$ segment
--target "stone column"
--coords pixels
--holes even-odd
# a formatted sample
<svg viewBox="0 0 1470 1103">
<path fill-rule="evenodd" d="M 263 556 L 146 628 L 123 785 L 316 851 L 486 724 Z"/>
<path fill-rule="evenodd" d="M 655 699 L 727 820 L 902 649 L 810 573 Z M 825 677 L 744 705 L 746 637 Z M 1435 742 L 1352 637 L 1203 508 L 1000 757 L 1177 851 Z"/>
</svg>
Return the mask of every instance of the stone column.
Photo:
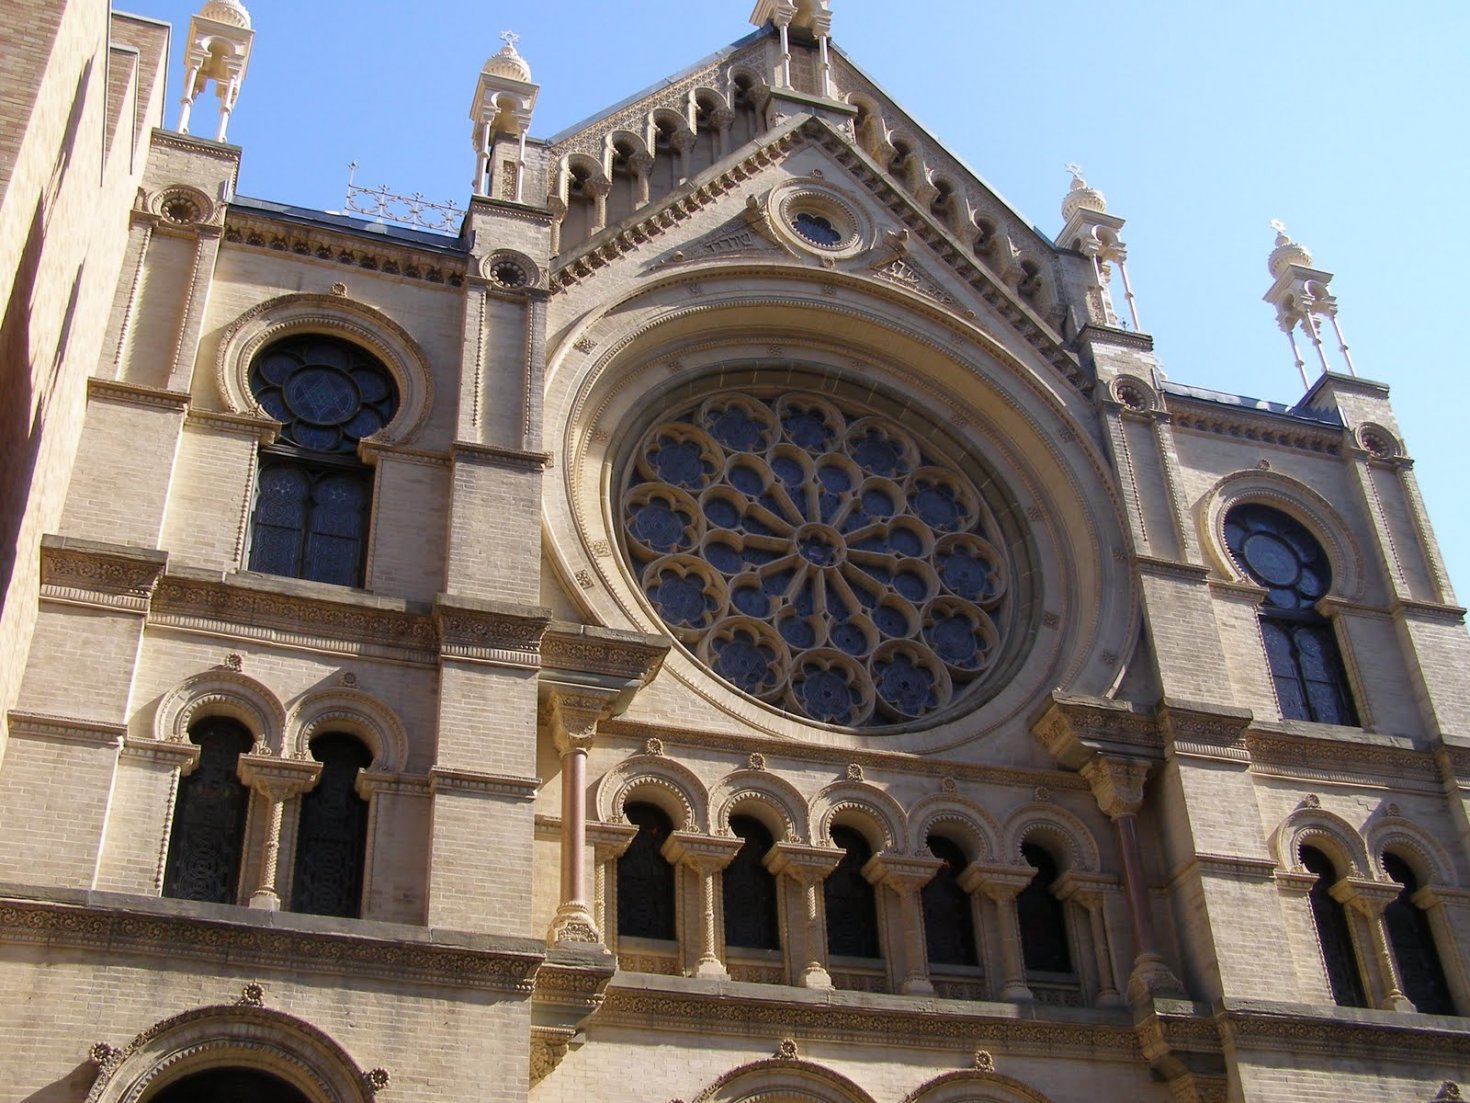
<svg viewBox="0 0 1470 1103">
<path fill-rule="evenodd" d="M 276 887 L 278 871 L 281 828 L 285 801 L 308 791 L 316 785 L 322 770 L 322 764 L 314 760 L 277 758 L 260 745 L 238 758 L 237 773 L 242 782 L 265 799 L 267 806 L 267 818 L 257 884 L 250 896 L 249 907 L 275 911 L 281 908 L 281 900 Z"/>
<path fill-rule="evenodd" d="M 1450 916 L 1445 894 L 1433 884 L 1420 887 L 1409 900 L 1426 913 L 1451 993 L 1458 1012 L 1463 1015 L 1470 1011 L 1470 979 L 1466 975 L 1463 958 L 1458 950 L 1453 920 Z M 1451 888 L 1450 893 L 1459 894 Z"/>
<path fill-rule="evenodd" d="M 729 151 L 729 137 L 730 129 L 735 117 L 734 111 L 726 107 L 719 107 L 710 114 L 710 126 L 716 137 L 716 160 L 722 160 Z"/>
<path fill-rule="evenodd" d="M 972 864 L 960 876 L 958 884 L 969 893 L 981 892 L 995 904 L 1000 937 L 1001 977 L 1000 998 L 1009 1001 L 1031 1001 L 1034 995 L 1026 983 L 1019 924 L 1014 899 L 1036 875 L 1032 867 L 988 867 Z"/>
<path fill-rule="evenodd" d="M 1123 1005 L 1124 1001 L 1116 986 L 1105 916 L 1106 894 L 1100 885 L 1086 882 L 1071 870 L 1060 875 L 1053 888 L 1058 899 L 1074 904 L 1086 914 L 1096 973 L 1096 990 L 1094 996 L 1094 1005 L 1100 1007 L 1115 1007 Z"/>
<path fill-rule="evenodd" d="M 936 859 L 879 854 L 873 857 L 863 868 L 865 879 L 876 886 L 886 886 L 898 900 L 901 956 L 889 965 L 891 975 L 900 993 L 930 995 L 935 992 L 929 974 L 921 895 L 921 888 L 929 882 L 943 863 Z"/>
<path fill-rule="evenodd" d="M 554 744 L 561 757 L 561 835 L 560 902 L 547 937 L 549 943 L 599 943 L 602 936 L 586 903 L 583 872 L 586 852 L 586 759 L 592 745 L 597 723 L 609 713 L 613 694 L 584 688 L 568 689 L 553 686 L 548 693 L 550 708 L 549 723 Z"/>
<path fill-rule="evenodd" d="M 762 862 L 772 874 L 791 878 L 799 893 L 803 904 L 802 964 L 798 965 L 788 939 L 788 967 L 795 983 L 806 988 L 829 989 L 833 987 L 827 967 L 827 952 L 821 890 L 821 884 L 842 859 L 843 852 L 834 848 L 815 847 L 792 843 L 778 843 Z"/>
<path fill-rule="evenodd" d="M 679 169 L 678 182 L 682 184 L 689 179 L 690 154 L 696 142 L 696 135 L 690 130 L 678 130 L 670 136 L 670 143 L 677 152 L 679 157 Z"/>
<path fill-rule="evenodd" d="M 1129 1000 L 1147 999 L 1155 995 L 1183 996 L 1182 986 L 1158 952 L 1137 830 L 1137 814 L 1142 805 L 1144 783 L 1149 767 L 1148 762 L 1097 754 L 1079 771 L 1091 786 L 1093 794 L 1103 812 L 1113 821 L 1117 834 L 1136 955 L 1128 984 Z"/>
<path fill-rule="evenodd" d="M 1399 885 L 1344 878 L 1329 888 L 1332 897 L 1358 915 L 1367 929 L 1371 959 L 1359 949 L 1360 956 L 1372 961 L 1372 977 L 1378 1008 L 1393 1011 L 1414 1011 L 1415 1007 L 1403 992 L 1397 966 L 1392 954 L 1383 917 L 1386 907 L 1396 899 L 1400 890 Z"/>
<path fill-rule="evenodd" d="M 634 202 L 635 210 L 640 209 L 648 204 L 650 197 L 650 173 L 654 163 L 654 158 L 646 152 L 638 151 L 629 157 L 629 164 L 635 175 L 635 198 Z"/>
<path fill-rule="evenodd" d="M 672 833 L 661 849 L 663 856 L 672 863 L 686 867 L 695 875 L 699 886 L 699 952 L 691 976 L 728 980 L 728 972 L 722 960 L 722 946 L 718 945 L 717 920 L 720 894 L 716 892 L 718 875 L 734 858 L 743 844 L 741 839 L 708 836 L 686 831 Z"/>
<path fill-rule="evenodd" d="M 590 229 L 589 236 L 597 233 L 604 229 L 607 223 L 607 200 L 611 190 L 611 182 L 603 179 L 589 179 L 586 186 L 593 196 L 594 202 L 593 224 Z"/>
<path fill-rule="evenodd" d="M 595 927 L 602 933 L 604 945 L 615 952 L 617 943 L 616 890 L 616 862 L 627 849 L 636 835 L 637 828 L 628 824 L 590 823 L 586 828 L 585 837 L 593 852 L 594 882 L 591 908 Z"/>
</svg>

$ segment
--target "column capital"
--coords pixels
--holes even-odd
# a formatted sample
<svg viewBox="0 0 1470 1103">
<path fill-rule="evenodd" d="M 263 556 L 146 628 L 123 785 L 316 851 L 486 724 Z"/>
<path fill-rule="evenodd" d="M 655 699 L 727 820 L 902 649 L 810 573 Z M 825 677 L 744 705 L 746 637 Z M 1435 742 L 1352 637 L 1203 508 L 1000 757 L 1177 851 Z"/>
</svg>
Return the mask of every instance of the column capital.
<svg viewBox="0 0 1470 1103">
<path fill-rule="evenodd" d="M 323 769 L 320 761 L 278 757 L 253 751 L 238 757 L 237 775 L 244 784 L 260 793 L 270 800 L 279 802 L 314 788 Z"/>
<path fill-rule="evenodd" d="M 601 687 L 561 685 L 543 683 L 541 691 L 543 701 L 546 705 L 545 721 L 559 754 L 590 750 L 595 739 L 597 723 L 611 715 L 618 694 L 615 690 Z"/>
<path fill-rule="evenodd" d="M 1037 870 L 1030 866 L 986 866 L 977 862 L 970 865 L 957 878 L 961 888 L 970 893 L 980 892 L 998 904 L 1006 905 L 1034 879 Z"/>
<path fill-rule="evenodd" d="M 1346 907 L 1350 907 L 1371 919 L 1379 917 L 1401 892 L 1402 886 L 1395 882 L 1387 883 L 1358 878 L 1344 878 L 1329 887 L 1329 891 L 1333 898 Z"/>
<path fill-rule="evenodd" d="M 1101 810 L 1112 819 L 1136 815 L 1142 806 L 1144 782 L 1150 769 L 1150 763 L 1145 760 L 1101 754 L 1097 754 L 1081 768 L 1080 773 L 1086 779 Z"/>
<path fill-rule="evenodd" d="M 762 860 L 768 871 L 779 876 L 786 875 L 805 887 L 820 884 L 837 867 L 845 852 L 836 848 L 809 846 L 804 844 L 780 842 Z"/>
<path fill-rule="evenodd" d="M 661 847 L 661 854 L 673 864 L 685 866 L 703 875 L 716 873 L 727 867 L 744 844 L 742 838 L 713 836 L 687 831 L 674 831 Z"/>
<path fill-rule="evenodd" d="M 1111 879 L 1091 875 L 1079 874 L 1071 870 L 1063 871 L 1052 884 L 1052 892 L 1060 900 L 1074 902 L 1089 912 L 1102 908 L 1105 900 L 1105 893 L 1117 887 L 1116 882 Z"/>
<path fill-rule="evenodd" d="M 872 857 L 864 866 L 862 871 L 865 878 L 873 885 L 886 885 L 901 895 L 916 893 L 933 878 L 944 864 L 940 859 L 881 853 Z"/>
</svg>

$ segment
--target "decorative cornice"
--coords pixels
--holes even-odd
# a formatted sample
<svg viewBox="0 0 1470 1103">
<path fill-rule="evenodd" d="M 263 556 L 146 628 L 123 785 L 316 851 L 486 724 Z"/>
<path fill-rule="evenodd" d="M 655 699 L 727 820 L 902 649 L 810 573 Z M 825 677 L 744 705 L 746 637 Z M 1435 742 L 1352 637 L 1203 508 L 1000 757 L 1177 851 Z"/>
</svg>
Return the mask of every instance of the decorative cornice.
<svg viewBox="0 0 1470 1103">
<path fill-rule="evenodd" d="M 1081 769 L 1095 753 L 1103 749 L 1129 754 L 1141 753 L 1157 758 L 1162 745 L 1157 723 L 1150 713 L 1123 702 L 1061 693 L 1056 691 L 1031 724 L 1032 735 L 1062 767 L 1071 770 Z"/>
<path fill-rule="evenodd" d="M 110 401 L 127 405 L 151 407 L 173 411 L 187 411 L 191 403 L 191 395 L 187 392 L 174 391 L 118 381 L 92 377 L 86 381 L 89 399 Z"/>
<path fill-rule="evenodd" d="M 379 241 L 365 242 L 360 235 L 315 223 L 309 225 L 274 217 L 267 212 L 232 205 L 227 208 L 224 241 L 228 244 L 286 254 L 298 260 L 322 262 L 330 266 L 368 271 L 394 277 L 458 288 L 465 283 L 466 261 L 465 256 L 428 250 L 419 251 L 404 243 Z"/>
<path fill-rule="evenodd" d="M 365 463 L 376 465 L 382 458 L 387 457 L 398 461 L 416 464 L 423 466 L 443 468 L 450 466 L 451 458 L 447 452 L 438 452 L 401 445 L 368 441 L 359 443 L 359 454 Z"/>
<path fill-rule="evenodd" d="M 1213 434 L 1327 455 L 1340 455 L 1342 448 L 1342 433 L 1341 428 L 1295 420 L 1286 416 L 1258 413 L 1237 407 L 1225 408 L 1215 403 L 1171 394 L 1165 394 L 1166 409 L 1172 415 L 1173 425 L 1179 429 Z"/>
<path fill-rule="evenodd" d="M 1269 1050 L 1337 1056 L 1348 1052 L 1360 1060 L 1370 1058 L 1402 1062 L 1449 1061 L 1463 1067 L 1465 1053 L 1470 1051 L 1470 1022 L 1434 1016 L 1434 1026 L 1426 1023 L 1427 1016 L 1406 1016 L 1389 1012 L 1357 1011 L 1338 1016 L 1316 1014 L 1308 1007 L 1286 1004 L 1276 1005 L 1232 1006 L 1228 999 L 1222 1021 L 1238 1054 L 1244 1050 Z"/>
<path fill-rule="evenodd" d="M 540 644 L 551 618 L 548 609 L 442 594 L 435 601 L 433 620 L 440 636 L 442 657 L 512 666 L 534 668 L 538 666 Z"/>
<path fill-rule="evenodd" d="M 241 147 L 154 127 L 150 136 L 150 144 L 179 150 L 194 156 L 201 156 L 235 165 L 237 172 L 241 156 Z M 231 183 L 233 186 L 234 178 L 232 173 Z"/>
<path fill-rule="evenodd" d="M 461 441 L 452 443 L 450 454 L 453 462 L 474 462 L 495 466 L 540 471 L 550 466 L 552 459 L 551 452 L 528 451 Z"/>
<path fill-rule="evenodd" d="M 1401 598 L 1395 601 L 1392 609 L 1394 613 L 1407 618 L 1435 623 L 1450 627 L 1457 627 L 1464 623 L 1466 609 L 1460 606 Z"/>
<path fill-rule="evenodd" d="M 403 928 L 412 937 L 396 938 L 382 932 L 387 924 L 371 924 L 371 934 L 326 933 L 284 925 L 280 913 L 270 913 L 268 927 L 261 914 L 219 906 L 218 910 L 240 912 L 241 921 L 165 913 L 169 903 L 114 908 L 93 903 L 79 905 L 20 899 L 0 900 L 0 942 L 71 947 L 111 958 L 126 955 L 213 961 L 221 966 L 278 969 L 295 976 L 324 975 L 373 978 L 396 984 L 419 983 L 529 995 L 543 955 L 534 951 L 451 945 L 438 933 L 419 928 Z"/>
<path fill-rule="evenodd" d="M 914 1000 L 909 1007 L 868 993 L 828 991 L 820 1002 L 780 998 L 767 986 L 735 982 L 703 985 L 699 991 L 679 986 L 627 988 L 616 981 L 609 986 L 598 1024 L 622 1023 L 674 1027 L 697 1022 L 703 1032 L 740 1036 L 796 1036 L 807 1040 L 874 1041 L 895 1045 L 954 1046 L 971 1053 L 979 1044 L 1009 1052 L 1053 1055 L 1070 1052 L 1123 1061 L 1138 1059 L 1137 1035 L 1121 1015 L 1114 1022 L 1031 1019 L 1017 1020 L 1010 1005 L 993 1017 L 977 1012 L 974 1002 L 936 999 Z M 1097 1020 L 1104 1016 L 1089 1013 L 1086 1019 Z"/>
<path fill-rule="evenodd" d="M 534 800 L 542 784 L 542 779 L 535 777 L 522 777 L 434 766 L 429 771 L 429 788 L 432 793 L 449 792 L 465 793 L 480 796 L 496 796 L 528 801 Z"/>
<path fill-rule="evenodd" d="M 46 535 L 41 540 L 41 578 L 40 595 L 43 600 L 141 613 L 145 611 L 164 574 L 168 558 L 167 552 Z"/>
<path fill-rule="evenodd" d="M 192 406 L 188 411 L 185 422 L 186 427 L 257 438 L 261 444 L 274 444 L 282 424 L 270 418 L 224 411 L 202 410 Z"/>
<path fill-rule="evenodd" d="M 118 746 L 122 744 L 126 731 L 125 725 L 92 720 L 41 714 L 12 709 L 7 715 L 7 728 L 11 738 L 36 741 L 72 743 L 93 746 Z"/>
<path fill-rule="evenodd" d="M 1158 709 L 1159 722 L 1169 751 L 1172 755 L 1195 756 L 1242 761 L 1246 760 L 1245 734 L 1254 717 L 1249 710 L 1219 705 L 1198 703 L 1165 698 Z"/>
<path fill-rule="evenodd" d="M 1283 731 L 1263 731 L 1257 728 L 1246 733 L 1245 744 L 1254 768 L 1275 767 L 1294 777 L 1346 782 L 1369 781 L 1380 785 L 1393 780 L 1438 784 L 1440 772 L 1433 752 L 1387 742 L 1383 737 L 1335 738 Z"/>
<path fill-rule="evenodd" d="M 654 634 L 606 629 L 553 621 L 541 642 L 542 666 L 548 669 L 606 675 L 647 685 L 658 672 L 671 647 L 670 640 Z"/>
<path fill-rule="evenodd" d="M 1209 579 L 1210 570 L 1207 566 L 1168 560 L 1152 556 L 1139 554 L 1134 559 L 1142 573 L 1158 577 L 1174 578 L 1185 582 L 1204 583 Z"/>
</svg>

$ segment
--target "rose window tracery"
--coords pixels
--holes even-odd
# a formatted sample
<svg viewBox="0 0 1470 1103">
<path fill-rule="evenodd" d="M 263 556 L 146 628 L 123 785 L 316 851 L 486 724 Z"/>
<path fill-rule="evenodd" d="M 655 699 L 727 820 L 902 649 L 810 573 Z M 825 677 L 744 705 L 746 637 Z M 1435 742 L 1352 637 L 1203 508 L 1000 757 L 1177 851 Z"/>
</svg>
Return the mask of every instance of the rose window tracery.
<svg viewBox="0 0 1470 1103">
<path fill-rule="evenodd" d="M 641 438 L 629 465 L 620 508 L 627 547 L 642 593 L 671 630 L 718 678 L 774 707 L 820 723 L 852 727 L 895 725 L 939 716 L 981 682 L 999 657 L 1009 616 L 1009 564 L 988 505 L 965 472 L 894 420 L 800 391 L 776 395 L 718 394 L 659 422 Z"/>
</svg>

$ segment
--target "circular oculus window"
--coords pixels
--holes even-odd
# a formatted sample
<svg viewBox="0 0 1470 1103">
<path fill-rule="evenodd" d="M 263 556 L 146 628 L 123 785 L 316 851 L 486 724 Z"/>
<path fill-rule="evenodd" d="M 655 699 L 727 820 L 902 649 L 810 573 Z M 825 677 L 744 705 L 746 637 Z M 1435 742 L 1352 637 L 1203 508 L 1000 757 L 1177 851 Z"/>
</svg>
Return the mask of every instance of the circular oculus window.
<svg viewBox="0 0 1470 1103">
<path fill-rule="evenodd" d="M 852 206 L 836 194 L 809 184 L 802 183 L 780 195 L 774 205 L 774 213 L 782 228 L 800 245 L 824 253 L 845 253 L 859 247 L 862 230 L 860 220 Z"/>
<path fill-rule="evenodd" d="M 761 394 L 723 392 L 662 418 L 640 438 L 623 474 L 618 508 L 628 562 L 647 603 L 699 662 L 730 687 L 801 720 L 867 730 L 941 719 L 981 700 L 1013 632 L 1012 567 L 989 506 L 960 465 L 896 421 L 837 397 L 792 391 Z"/>
</svg>

